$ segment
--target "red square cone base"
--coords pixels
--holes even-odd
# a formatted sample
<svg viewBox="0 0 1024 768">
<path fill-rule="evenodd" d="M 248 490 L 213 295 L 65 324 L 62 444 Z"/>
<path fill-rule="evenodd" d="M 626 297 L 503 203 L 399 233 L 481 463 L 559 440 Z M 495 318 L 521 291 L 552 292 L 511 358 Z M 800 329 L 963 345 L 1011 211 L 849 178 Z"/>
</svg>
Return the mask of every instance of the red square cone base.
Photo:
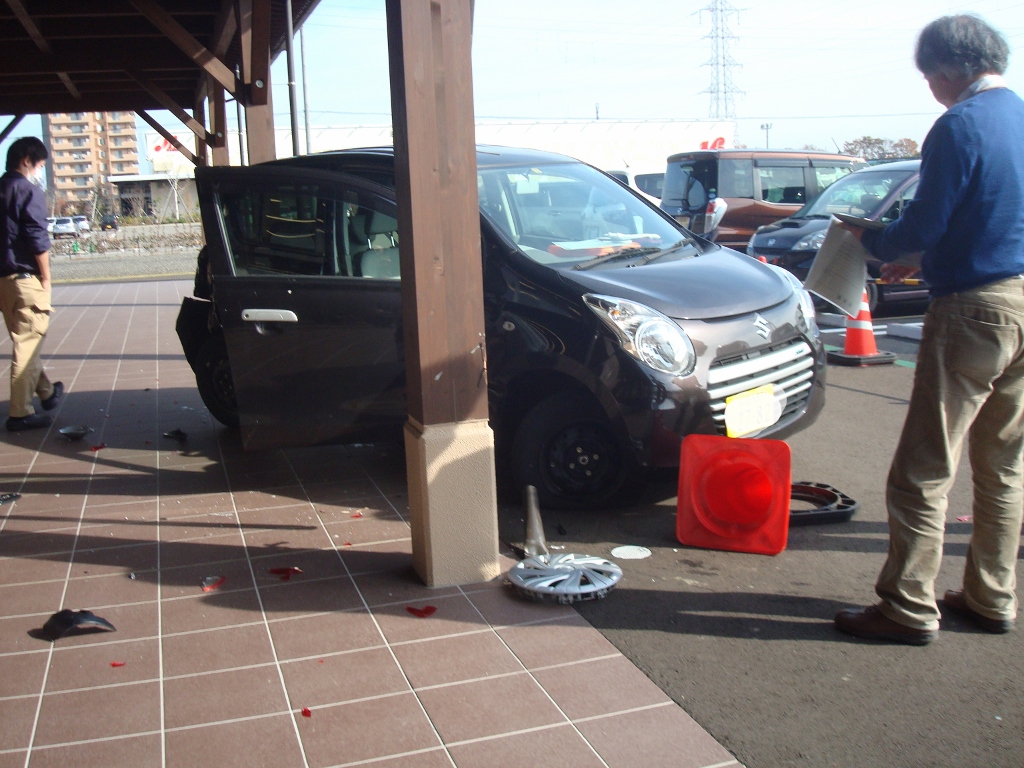
<svg viewBox="0 0 1024 768">
<path fill-rule="evenodd" d="M 787 547 L 791 493 L 791 453 L 788 444 L 779 440 L 732 438 L 707 435 L 689 435 L 682 442 L 678 495 L 676 531 L 678 542 L 688 546 L 769 555 L 776 555 Z"/>
</svg>

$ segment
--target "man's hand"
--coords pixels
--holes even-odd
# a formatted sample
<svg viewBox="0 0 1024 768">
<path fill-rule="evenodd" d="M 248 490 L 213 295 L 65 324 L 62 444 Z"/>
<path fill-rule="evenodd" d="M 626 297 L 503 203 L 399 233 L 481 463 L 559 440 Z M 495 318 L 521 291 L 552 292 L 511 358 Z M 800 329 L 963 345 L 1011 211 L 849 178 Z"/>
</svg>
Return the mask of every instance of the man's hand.
<svg viewBox="0 0 1024 768">
<path fill-rule="evenodd" d="M 840 222 L 838 226 L 851 234 L 860 242 L 862 239 L 865 229 L 845 222 Z"/>
<path fill-rule="evenodd" d="M 902 265 L 894 263 L 886 263 L 881 266 L 880 273 L 880 281 L 887 283 L 901 283 L 918 272 L 920 268 L 911 266 Z"/>
</svg>

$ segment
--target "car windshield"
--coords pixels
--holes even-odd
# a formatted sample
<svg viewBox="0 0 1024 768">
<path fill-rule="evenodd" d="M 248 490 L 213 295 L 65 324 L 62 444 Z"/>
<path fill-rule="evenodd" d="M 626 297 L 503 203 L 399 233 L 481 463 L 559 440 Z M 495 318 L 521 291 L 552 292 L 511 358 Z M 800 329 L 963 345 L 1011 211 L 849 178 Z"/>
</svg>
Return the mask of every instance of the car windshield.
<svg viewBox="0 0 1024 768">
<path fill-rule="evenodd" d="M 67 225 L 72 223 L 72 220 L 69 218 L 58 218 L 55 223 L 61 225 Z"/>
<path fill-rule="evenodd" d="M 648 204 L 604 174 L 581 163 L 559 163 L 546 165 L 478 169 L 478 187 L 481 209 L 491 222 L 500 229 L 529 257 L 538 263 L 571 265 L 603 256 L 621 253 L 625 257 L 634 250 L 638 257 L 677 247 L 687 236 Z"/>
<path fill-rule="evenodd" d="M 791 218 L 826 218 L 836 213 L 840 213 L 870 218 L 880 210 L 883 202 L 892 190 L 900 185 L 912 175 L 914 171 L 898 170 L 873 170 L 853 173 L 837 181 L 825 189 L 821 194 L 795 214 Z"/>
</svg>

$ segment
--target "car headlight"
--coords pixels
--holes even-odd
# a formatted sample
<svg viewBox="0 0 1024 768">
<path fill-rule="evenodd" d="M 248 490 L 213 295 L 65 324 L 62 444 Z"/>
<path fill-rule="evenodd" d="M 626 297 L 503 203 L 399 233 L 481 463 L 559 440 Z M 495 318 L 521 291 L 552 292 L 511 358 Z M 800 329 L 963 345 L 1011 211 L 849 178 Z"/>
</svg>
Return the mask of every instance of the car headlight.
<svg viewBox="0 0 1024 768">
<path fill-rule="evenodd" d="M 792 250 L 797 251 L 816 251 L 820 249 L 823 243 L 827 233 L 827 228 L 801 238 L 792 246 Z"/>
<path fill-rule="evenodd" d="M 635 358 L 653 369 L 678 376 L 684 376 L 692 372 L 696 359 L 691 341 L 682 329 L 668 317 L 647 306 L 634 302 L 609 296 L 585 294 L 583 298 L 588 306 L 616 335 L 625 351 Z"/>
<path fill-rule="evenodd" d="M 800 280 L 794 275 L 788 271 L 780 267 L 773 265 L 768 265 L 787 280 L 793 287 L 799 299 L 799 306 L 801 314 L 808 323 L 811 328 L 815 328 L 816 312 L 811 294 L 805 290 Z"/>
</svg>

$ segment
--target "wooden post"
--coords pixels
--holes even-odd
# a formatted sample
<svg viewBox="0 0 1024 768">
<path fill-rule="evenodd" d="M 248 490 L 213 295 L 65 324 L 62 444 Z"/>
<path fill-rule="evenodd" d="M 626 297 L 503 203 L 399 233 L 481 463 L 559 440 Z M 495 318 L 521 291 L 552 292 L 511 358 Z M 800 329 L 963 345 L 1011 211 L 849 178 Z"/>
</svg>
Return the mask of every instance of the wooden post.
<svg viewBox="0 0 1024 768">
<path fill-rule="evenodd" d="M 414 567 L 430 586 L 485 580 L 497 575 L 497 525 L 492 434 L 488 424 L 480 237 L 471 64 L 471 0 L 386 0 L 399 225 L 409 417 L 406 430 Z"/>
<path fill-rule="evenodd" d="M 276 151 L 269 60 L 270 0 L 239 0 L 239 27 L 241 47 L 243 89 L 247 93 L 244 101 L 249 164 L 254 164 L 276 159 Z"/>
<path fill-rule="evenodd" d="M 230 165 L 227 137 L 226 105 L 224 89 L 212 78 L 208 78 L 207 82 L 209 113 L 209 133 L 211 149 L 211 166 L 225 166 Z"/>
</svg>

